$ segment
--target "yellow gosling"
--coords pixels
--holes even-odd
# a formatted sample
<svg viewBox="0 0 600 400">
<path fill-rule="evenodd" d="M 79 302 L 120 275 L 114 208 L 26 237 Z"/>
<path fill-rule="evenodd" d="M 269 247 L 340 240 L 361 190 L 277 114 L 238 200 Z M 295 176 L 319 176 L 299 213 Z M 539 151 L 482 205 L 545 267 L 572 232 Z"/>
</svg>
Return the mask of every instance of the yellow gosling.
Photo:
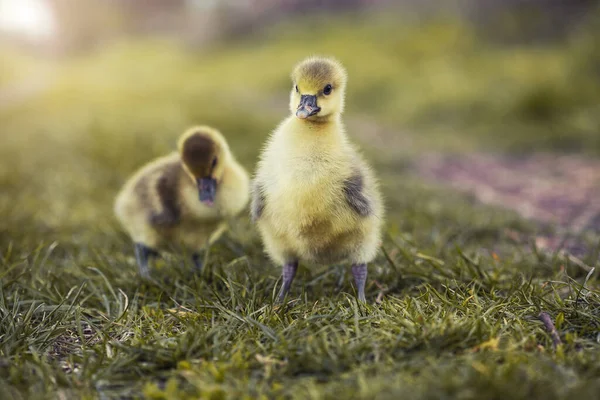
<svg viewBox="0 0 600 400">
<path fill-rule="evenodd" d="M 343 66 L 337 61 L 326 58 L 308 58 L 297 65 L 292 74 L 293 84 L 290 97 L 290 114 L 270 136 L 262 153 L 252 185 L 252 198 L 251 213 L 261 235 L 266 251 L 273 261 L 283 266 L 283 282 L 278 301 L 283 301 L 292 284 L 300 260 L 322 264 L 332 264 L 347 261 L 351 262 L 359 301 L 364 302 L 367 265 L 376 255 L 380 242 L 384 211 L 377 181 L 372 171 L 348 139 L 341 118 L 343 110 L 347 77 Z"/>
<path fill-rule="evenodd" d="M 249 197 L 249 178 L 247 172 L 234 158 L 225 139 L 219 131 L 207 126 L 198 126 L 188 130 L 178 139 L 178 151 L 150 162 L 134 174 L 126 183 L 116 198 L 114 210 L 119 221 L 135 243 L 135 252 L 140 273 L 145 279 L 150 277 L 148 264 L 150 257 L 158 255 L 158 250 L 165 250 L 174 245 L 191 252 L 194 264 L 199 271 L 202 266 L 198 251 L 217 240 L 227 228 L 226 219 L 238 215 L 247 205 Z"/>
</svg>

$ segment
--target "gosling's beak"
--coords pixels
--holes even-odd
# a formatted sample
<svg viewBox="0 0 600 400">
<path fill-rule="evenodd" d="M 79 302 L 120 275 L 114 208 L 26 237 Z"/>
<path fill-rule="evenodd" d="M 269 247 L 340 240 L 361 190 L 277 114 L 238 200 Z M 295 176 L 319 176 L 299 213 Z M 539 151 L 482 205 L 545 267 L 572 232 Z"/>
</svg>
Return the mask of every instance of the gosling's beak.
<svg viewBox="0 0 600 400">
<path fill-rule="evenodd" d="M 317 97 L 313 95 L 301 95 L 301 100 L 296 112 L 296 116 L 301 119 L 305 119 L 318 113 L 322 109 L 317 106 Z"/>
<path fill-rule="evenodd" d="M 199 200 L 204 204 L 210 207 L 214 204 L 216 193 L 217 188 L 217 184 L 216 180 L 211 177 L 204 178 L 196 179 L 197 183 L 197 187 L 199 192 Z"/>
</svg>

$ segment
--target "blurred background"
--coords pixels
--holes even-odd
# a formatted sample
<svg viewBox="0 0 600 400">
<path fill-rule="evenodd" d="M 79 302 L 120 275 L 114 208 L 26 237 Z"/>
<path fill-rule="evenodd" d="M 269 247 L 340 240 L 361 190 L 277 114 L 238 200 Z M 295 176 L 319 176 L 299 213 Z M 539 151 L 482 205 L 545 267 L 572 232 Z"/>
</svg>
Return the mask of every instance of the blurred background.
<svg viewBox="0 0 600 400">
<path fill-rule="evenodd" d="M 36 243 L 51 234 L 76 243 L 97 234 L 113 233 L 112 200 L 127 176 L 147 160 L 173 150 L 176 138 L 190 124 L 212 124 L 223 131 L 244 165 L 252 170 L 259 148 L 271 130 L 287 114 L 290 68 L 305 56 L 316 54 L 334 55 L 346 65 L 350 76 L 346 117 L 350 135 L 363 146 L 373 162 L 393 176 L 410 170 L 420 179 L 451 181 L 445 164 L 427 164 L 431 154 L 507 154 L 513 157 L 538 153 L 582 156 L 593 165 L 586 173 L 586 187 L 597 188 L 598 169 L 594 163 L 600 151 L 600 1 L 588 0 L 344 0 L 0 0 L 0 238 L 3 244 L 14 240 Z M 482 171 L 498 160 L 485 158 L 463 168 Z M 526 171 L 510 161 L 500 175 L 505 178 Z M 396 195 L 393 182 L 385 186 L 393 208 Z M 543 169 L 563 158 L 546 157 Z"/>
</svg>

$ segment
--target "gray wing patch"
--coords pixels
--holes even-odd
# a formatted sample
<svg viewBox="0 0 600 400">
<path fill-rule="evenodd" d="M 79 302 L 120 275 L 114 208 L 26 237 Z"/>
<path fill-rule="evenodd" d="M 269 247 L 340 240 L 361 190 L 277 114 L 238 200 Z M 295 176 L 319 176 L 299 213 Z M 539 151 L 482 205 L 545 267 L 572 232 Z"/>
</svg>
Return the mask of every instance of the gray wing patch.
<svg viewBox="0 0 600 400">
<path fill-rule="evenodd" d="M 363 177 L 357 172 L 356 174 L 345 180 L 343 189 L 347 203 L 359 216 L 365 217 L 371 214 L 372 210 L 370 202 L 363 192 Z"/>
<path fill-rule="evenodd" d="M 262 188 L 259 183 L 255 180 L 252 186 L 251 213 L 251 217 L 252 221 L 257 221 L 261 216 L 264 209 L 265 203 L 265 197 Z"/>
<path fill-rule="evenodd" d="M 180 165 L 176 165 L 170 166 L 158 180 L 156 188 L 158 196 L 162 209 L 160 213 L 153 213 L 150 217 L 150 222 L 155 225 L 164 226 L 170 226 L 175 225 L 179 222 L 181 213 L 178 196 L 178 192 L 177 188 L 179 173 L 178 169 Z"/>
</svg>

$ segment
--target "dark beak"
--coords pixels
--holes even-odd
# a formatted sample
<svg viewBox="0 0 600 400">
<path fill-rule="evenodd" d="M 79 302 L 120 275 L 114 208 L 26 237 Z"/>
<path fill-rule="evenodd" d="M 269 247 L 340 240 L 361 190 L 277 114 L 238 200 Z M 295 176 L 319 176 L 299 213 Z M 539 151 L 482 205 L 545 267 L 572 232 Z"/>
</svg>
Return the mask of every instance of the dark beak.
<svg viewBox="0 0 600 400">
<path fill-rule="evenodd" d="M 205 178 L 197 179 L 197 185 L 199 193 L 199 201 L 210 207 L 213 205 L 216 197 L 217 184 L 216 180 L 210 177 Z"/>
<path fill-rule="evenodd" d="M 313 95 L 301 95 L 301 100 L 296 112 L 296 116 L 301 119 L 305 119 L 318 113 L 322 109 L 317 106 L 317 97 Z"/>
</svg>

